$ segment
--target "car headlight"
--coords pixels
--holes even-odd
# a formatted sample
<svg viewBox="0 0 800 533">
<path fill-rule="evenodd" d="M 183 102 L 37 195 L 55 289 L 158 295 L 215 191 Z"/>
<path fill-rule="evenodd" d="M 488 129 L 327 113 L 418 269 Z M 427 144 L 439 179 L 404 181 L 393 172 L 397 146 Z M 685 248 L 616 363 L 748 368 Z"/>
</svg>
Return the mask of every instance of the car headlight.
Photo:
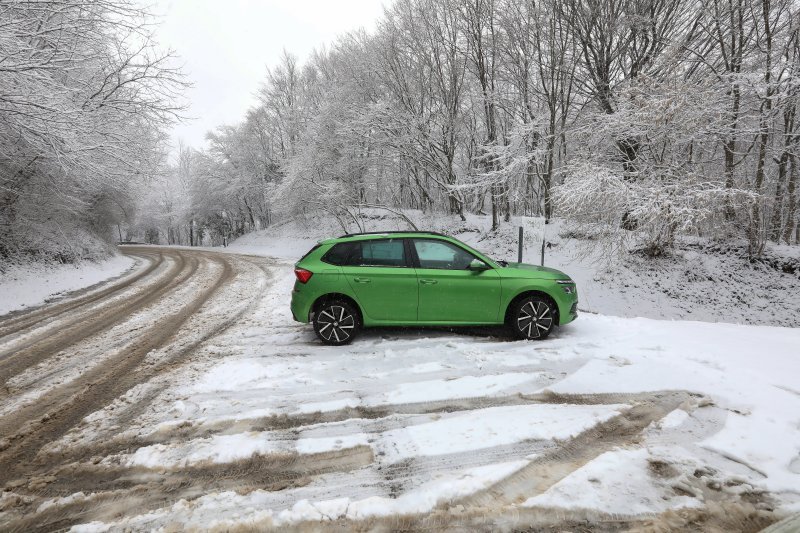
<svg viewBox="0 0 800 533">
<path fill-rule="evenodd" d="M 572 294 L 576 292 L 575 282 L 571 280 L 555 280 L 562 288 L 566 294 Z"/>
</svg>

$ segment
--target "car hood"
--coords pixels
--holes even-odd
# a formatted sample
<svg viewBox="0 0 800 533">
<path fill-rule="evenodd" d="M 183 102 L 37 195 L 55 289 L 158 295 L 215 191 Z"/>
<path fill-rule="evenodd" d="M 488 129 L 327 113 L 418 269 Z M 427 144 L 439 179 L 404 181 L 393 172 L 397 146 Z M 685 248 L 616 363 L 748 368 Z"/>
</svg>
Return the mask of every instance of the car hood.
<svg viewBox="0 0 800 533">
<path fill-rule="evenodd" d="M 519 275 L 536 278 L 565 279 L 569 279 L 569 276 L 565 274 L 561 271 L 550 267 L 535 265 L 524 263 L 508 263 L 508 266 L 500 270 L 506 274 L 515 275 Z"/>
</svg>

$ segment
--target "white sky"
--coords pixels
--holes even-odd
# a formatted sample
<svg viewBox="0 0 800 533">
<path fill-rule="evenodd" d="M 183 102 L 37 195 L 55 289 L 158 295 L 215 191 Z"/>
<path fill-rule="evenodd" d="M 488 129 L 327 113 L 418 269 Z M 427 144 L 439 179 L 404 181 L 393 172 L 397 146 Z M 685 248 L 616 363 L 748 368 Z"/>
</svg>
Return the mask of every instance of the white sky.
<svg viewBox="0 0 800 533">
<path fill-rule="evenodd" d="M 174 147 L 182 139 L 186 145 L 198 148 L 204 147 L 206 132 L 220 125 L 237 123 L 243 118 L 246 111 L 256 103 L 255 94 L 265 77 L 267 67 L 275 67 L 285 49 L 303 62 L 313 49 L 331 43 L 336 36 L 361 27 L 371 31 L 383 11 L 384 0 L 161 0 L 154 5 L 154 10 L 163 20 L 156 33 L 161 46 L 173 49 L 180 57 L 186 73 L 194 86 L 187 94 L 190 105 L 187 114 L 194 119 L 175 127 L 172 137 Z"/>
</svg>

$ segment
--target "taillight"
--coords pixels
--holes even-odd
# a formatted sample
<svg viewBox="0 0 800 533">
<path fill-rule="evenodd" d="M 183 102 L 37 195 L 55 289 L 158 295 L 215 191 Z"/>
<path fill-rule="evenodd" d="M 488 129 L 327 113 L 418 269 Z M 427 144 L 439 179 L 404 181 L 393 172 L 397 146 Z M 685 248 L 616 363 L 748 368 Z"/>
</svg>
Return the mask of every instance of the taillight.
<svg viewBox="0 0 800 533">
<path fill-rule="evenodd" d="M 305 284 L 312 277 L 313 273 L 310 271 L 300 268 L 296 267 L 294 271 L 297 279 L 299 282 Z"/>
</svg>

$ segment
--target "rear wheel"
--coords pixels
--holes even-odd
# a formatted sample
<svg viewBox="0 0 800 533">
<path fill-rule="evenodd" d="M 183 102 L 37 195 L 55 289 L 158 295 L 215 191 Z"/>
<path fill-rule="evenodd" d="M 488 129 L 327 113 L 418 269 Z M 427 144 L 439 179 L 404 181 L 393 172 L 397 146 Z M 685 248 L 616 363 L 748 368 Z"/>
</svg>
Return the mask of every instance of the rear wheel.
<svg viewBox="0 0 800 533">
<path fill-rule="evenodd" d="M 555 311 L 551 302 L 546 298 L 534 295 L 522 299 L 516 303 L 509 317 L 509 326 L 514 334 L 520 339 L 543 340 L 552 332 L 555 326 Z"/>
<path fill-rule="evenodd" d="M 349 303 L 341 300 L 333 300 L 322 304 L 314 316 L 313 324 L 316 335 L 324 344 L 333 345 L 346 345 L 354 339 L 361 327 L 357 310 Z"/>
</svg>

